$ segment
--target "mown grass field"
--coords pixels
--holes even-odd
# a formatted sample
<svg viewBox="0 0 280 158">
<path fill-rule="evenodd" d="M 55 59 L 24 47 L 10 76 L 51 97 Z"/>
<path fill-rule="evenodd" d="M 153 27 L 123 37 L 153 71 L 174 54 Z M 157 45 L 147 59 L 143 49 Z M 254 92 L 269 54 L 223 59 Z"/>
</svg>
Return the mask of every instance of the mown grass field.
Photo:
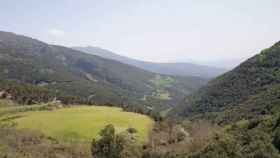
<svg viewBox="0 0 280 158">
<path fill-rule="evenodd" d="M 48 136 L 50 136 L 60 140 L 69 141 L 90 141 L 94 138 L 98 138 L 99 131 L 109 124 L 113 124 L 118 132 L 122 132 L 129 128 L 134 128 L 138 130 L 139 141 L 147 141 L 149 131 L 153 125 L 153 121 L 147 116 L 139 114 L 129 112 L 125 112 L 120 108 L 111 107 L 93 106 L 77 106 L 75 107 L 58 109 L 53 111 L 31 111 L 16 113 L 17 117 L 11 121 L 16 122 L 16 128 L 21 129 L 29 129 L 41 132 Z"/>
</svg>

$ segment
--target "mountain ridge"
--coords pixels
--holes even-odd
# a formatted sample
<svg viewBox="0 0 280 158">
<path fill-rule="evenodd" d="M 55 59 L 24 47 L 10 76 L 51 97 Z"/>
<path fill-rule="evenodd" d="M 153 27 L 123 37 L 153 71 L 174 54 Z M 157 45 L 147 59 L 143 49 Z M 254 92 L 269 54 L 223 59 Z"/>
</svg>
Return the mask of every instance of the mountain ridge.
<svg viewBox="0 0 280 158">
<path fill-rule="evenodd" d="M 125 56 L 119 55 L 111 51 L 98 47 L 86 46 L 88 47 L 71 47 L 74 49 L 91 54 L 92 54 L 106 58 L 119 61 L 120 62 L 138 67 L 151 72 L 163 74 L 168 75 L 189 76 L 194 76 L 206 78 L 212 78 L 217 76 L 225 72 L 226 72 L 226 70 L 221 68 L 217 68 L 208 66 L 195 64 L 191 63 L 183 62 L 160 63 L 159 63 L 143 61 L 131 58 Z"/>
</svg>

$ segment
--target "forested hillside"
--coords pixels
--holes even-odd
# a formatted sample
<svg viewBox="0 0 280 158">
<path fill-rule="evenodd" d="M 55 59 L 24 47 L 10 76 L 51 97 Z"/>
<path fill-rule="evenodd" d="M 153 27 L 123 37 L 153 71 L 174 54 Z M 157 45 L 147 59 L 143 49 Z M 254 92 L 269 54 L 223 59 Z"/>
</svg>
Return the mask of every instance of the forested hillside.
<svg viewBox="0 0 280 158">
<path fill-rule="evenodd" d="M 182 77 L 168 76 L 151 73 L 138 68 L 96 56 L 87 54 L 61 46 L 49 45 L 40 41 L 11 33 L 4 32 L 0 32 L 0 74 L 2 82 L 11 82 L 19 84 L 27 84 L 34 86 L 38 89 L 42 88 L 52 92 L 51 97 L 56 96 L 63 100 L 59 94 L 66 96 L 75 96 L 76 100 L 91 104 L 99 104 L 120 105 L 124 106 L 133 105 L 152 107 L 167 107 L 175 104 L 184 96 L 195 90 L 207 81 L 196 77 Z M 5 87 L 1 86 L 0 89 L 7 90 L 14 92 L 10 87 Z M 34 97 L 33 102 L 45 100 L 46 99 L 38 100 Z M 22 98 L 28 97 L 23 94 Z"/>
<path fill-rule="evenodd" d="M 210 119 L 218 123 L 222 123 L 249 118 L 253 118 L 260 115 L 265 115 L 273 113 L 276 113 L 280 102 L 279 97 L 280 71 L 280 42 L 279 42 L 269 48 L 264 50 L 259 54 L 248 60 L 235 69 L 211 81 L 204 87 L 192 95 L 186 98 L 185 101 L 181 103 L 181 105 L 174 109 L 172 113 L 180 116 L 192 118 L 199 118 Z"/>
</svg>

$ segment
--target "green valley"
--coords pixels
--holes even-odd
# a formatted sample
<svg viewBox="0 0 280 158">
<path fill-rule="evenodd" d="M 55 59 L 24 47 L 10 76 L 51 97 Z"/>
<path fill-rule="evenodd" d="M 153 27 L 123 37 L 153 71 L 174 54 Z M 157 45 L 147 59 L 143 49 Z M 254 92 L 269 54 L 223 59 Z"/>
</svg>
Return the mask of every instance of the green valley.
<svg viewBox="0 0 280 158">
<path fill-rule="evenodd" d="M 77 1 L 69 0 L 27 1 L 9 0 L 0 2 L 1 15 L 0 36 L 0 158 L 280 158 L 280 21 L 276 19 L 280 13 L 280 0 L 259 1 L 249 0 L 222 1 L 166 0 L 116 1 L 112 0 L 100 1 Z"/>
</svg>

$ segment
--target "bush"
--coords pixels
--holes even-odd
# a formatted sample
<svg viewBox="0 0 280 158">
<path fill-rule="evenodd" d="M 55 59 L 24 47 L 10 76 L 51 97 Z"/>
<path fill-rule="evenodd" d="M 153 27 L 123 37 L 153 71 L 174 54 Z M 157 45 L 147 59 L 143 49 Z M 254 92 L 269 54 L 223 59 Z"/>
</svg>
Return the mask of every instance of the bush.
<svg viewBox="0 0 280 158">
<path fill-rule="evenodd" d="M 226 135 L 216 135 L 215 138 L 214 142 L 209 145 L 202 151 L 198 153 L 192 155 L 188 158 L 242 158 L 242 156 L 241 151 L 240 153 L 241 148 L 234 138 L 230 136 Z"/>
<path fill-rule="evenodd" d="M 128 133 L 133 134 L 137 133 L 137 130 L 134 128 L 128 128 L 127 131 Z"/>
<path fill-rule="evenodd" d="M 272 142 L 275 147 L 280 151 L 280 128 L 277 128 L 275 134 L 273 141 L 274 142 Z"/>
<path fill-rule="evenodd" d="M 115 129 L 113 125 L 107 125 L 100 133 L 100 139 L 98 140 L 93 139 L 91 147 L 92 157 L 95 158 L 137 158 L 141 157 L 141 152 L 140 148 L 136 143 L 134 138 L 125 134 L 126 133 L 117 134 L 115 133 Z M 136 131 L 131 129 L 130 129 L 134 132 Z"/>
<path fill-rule="evenodd" d="M 234 132 L 230 134 L 224 134 L 216 135 L 214 141 L 203 150 L 190 156 L 189 158 L 279 158 L 279 153 L 276 148 L 275 148 L 271 142 L 271 138 L 269 134 L 261 131 L 262 130 L 257 129 L 251 130 L 240 130 Z"/>
<path fill-rule="evenodd" d="M 100 133 L 101 138 L 98 141 L 94 139 L 93 138 L 91 150 L 92 152 L 92 157 L 95 158 L 120 158 L 120 154 L 123 147 L 121 142 L 119 142 L 120 140 L 119 138 L 118 140 L 115 134 L 115 129 L 113 125 L 107 125 Z"/>
</svg>

